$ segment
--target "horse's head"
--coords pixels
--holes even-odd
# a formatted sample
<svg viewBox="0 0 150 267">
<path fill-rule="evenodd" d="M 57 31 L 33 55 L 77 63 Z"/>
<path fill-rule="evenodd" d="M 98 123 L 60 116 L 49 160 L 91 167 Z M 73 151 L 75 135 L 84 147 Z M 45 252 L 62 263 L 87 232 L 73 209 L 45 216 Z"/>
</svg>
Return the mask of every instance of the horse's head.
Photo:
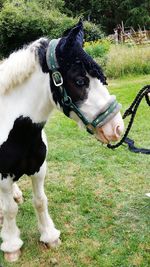
<svg viewBox="0 0 150 267">
<path fill-rule="evenodd" d="M 61 83 L 61 78 L 57 73 L 53 80 L 52 84 L 53 97 L 56 98 L 59 103 L 63 108 L 65 114 L 79 122 L 80 121 L 85 124 L 88 130 L 96 135 L 97 139 L 104 143 L 108 143 L 110 141 L 117 141 L 124 129 L 124 124 L 120 112 L 119 113 L 120 106 L 115 99 L 115 96 L 110 95 L 106 87 L 106 79 L 97 63 L 82 49 L 83 41 L 83 26 L 81 20 L 67 35 L 59 40 L 57 44 L 55 54 L 57 59 L 58 67 L 57 67 L 63 78 L 63 84 L 56 89 L 54 83 L 57 85 L 57 80 Z"/>
</svg>

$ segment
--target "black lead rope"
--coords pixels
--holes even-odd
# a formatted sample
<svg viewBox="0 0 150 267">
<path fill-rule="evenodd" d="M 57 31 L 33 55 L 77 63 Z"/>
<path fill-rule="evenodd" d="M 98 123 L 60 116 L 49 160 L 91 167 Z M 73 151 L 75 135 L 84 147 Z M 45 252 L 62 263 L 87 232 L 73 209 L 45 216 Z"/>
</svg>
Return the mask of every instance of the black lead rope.
<svg viewBox="0 0 150 267">
<path fill-rule="evenodd" d="M 144 96 L 149 107 L 150 105 L 150 100 L 148 94 L 149 92 L 150 94 L 150 85 L 146 85 L 140 90 L 134 100 L 130 106 L 125 112 L 123 116 L 123 119 L 131 115 L 131 117 L 128 125 L 123 137 L 122 138 L 119 142 L 114 145 L 110 144 L 107 145 L 107 147 L 113 149 L 117 148 L 123 144 L 124 143 L 126 143 L 128 146 L 129 150 L 135 153 L 137 153 L 150 154 L 150 149 L 140 148 L 135 147 L 134 145 L 134 141 L 131 139 L 127 137 L 134 121 L 135 116 L 138 108 Z"/>
</svg>

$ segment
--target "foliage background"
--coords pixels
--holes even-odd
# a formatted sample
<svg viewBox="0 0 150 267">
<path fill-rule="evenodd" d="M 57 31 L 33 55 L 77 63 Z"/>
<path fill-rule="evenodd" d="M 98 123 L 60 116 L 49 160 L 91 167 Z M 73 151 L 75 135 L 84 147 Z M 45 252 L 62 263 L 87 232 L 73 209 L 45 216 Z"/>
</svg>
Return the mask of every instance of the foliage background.
<svg viewBox="0 0 150 267">
<path fill-rule="evenodd" d="M 46 36 L 56 38 L 62 36 L 64 31 L 73 26 L 81 16 L 85 21 L 85 41 L 93 41 L 102 38 L 105 34 L 112 33 L 114 28 L 123 21 L 125 26 L 133 26 L 136 30 L 140 26 L 149 29 L 150 27 L 150 0 L 104 0 L 94 0 L 84 1 L 76 0 L 74 1 L 66 0 L 0 0 L 0 56 L 4 57 L 14 50 L 20 48 L 21 46 L 42 36 Z"/>
<path fill-rule="evenodd" d="M 63 2 L 61 0 L 53 1 L 26 1 L 22 0 L 12 1 L 3 1 L 1 0 L 0 4 L 1 8 L 0 15 L 0 53 L 1 57 L 5 57 L 11 52 L 19 48 L 23 45 L 36 39 L 42 36 L 46 36 L 50 38 L 56 38 L 61 37 L 66 30 L 70 28 L 78 22 L 78 18 L 69 17 L 61 12 L 63 6 Z M 98 39 L 103 36 L 102 31 L 94 24 L 89 22 L 85 22 L 85 37 L 87 41 Z M 59 6 L 59 11 L 57 7 L 57 6 Z"/>
<path fill-rule="evenodd" d="M 106 33 L 112 33 L 114 28 L 123 21 L 125 26 L 133 26 L 136 30 L 139 26 L 143 27 L 145 26 L 148 30 L 150 27 L 150 0 L 95 0 L 83 1 L 77 0 L 73 1 L 69 0 L 64 0 L 65 4 L 64 6 L 66 13 L 73 16 L 77 16 L 81 14 L 87 19 L 98 24 L 100 24 L 103 29 Z"/>
</svg>

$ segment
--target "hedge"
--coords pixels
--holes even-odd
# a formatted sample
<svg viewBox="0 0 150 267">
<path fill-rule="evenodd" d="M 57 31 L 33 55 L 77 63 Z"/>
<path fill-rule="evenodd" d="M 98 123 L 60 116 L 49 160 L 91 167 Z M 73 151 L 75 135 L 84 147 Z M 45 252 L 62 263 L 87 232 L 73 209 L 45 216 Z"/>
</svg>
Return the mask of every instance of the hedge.
<svg viewBox="0 0 150 267">
<path fill-rule="evenodd" d="M 50 11 L 45 9 L 41 9 L 39 5 L 34 2 L 33 3 L 29 2 L 25 4 L 24 1 L 19 0 L 16 2 L 7 2 L 1 10 L 0 15 L 0 56 L 3 57 L 7 56 L 8 54 L 16 49 L 20 48 L 23 44 L 27 44 L 32 41 L 42 36 L 46 36 L 50 38 L 56 38 L 61 37 L 66 30 L 76 24 L 79 18 L 72 18 L 65 15 L 56 10 Z M 85 22 L 85 36 L 86 40 L 93 40 L 101 38 L 102 34 L 100 29 L 96 25 Z"/>
</svg>

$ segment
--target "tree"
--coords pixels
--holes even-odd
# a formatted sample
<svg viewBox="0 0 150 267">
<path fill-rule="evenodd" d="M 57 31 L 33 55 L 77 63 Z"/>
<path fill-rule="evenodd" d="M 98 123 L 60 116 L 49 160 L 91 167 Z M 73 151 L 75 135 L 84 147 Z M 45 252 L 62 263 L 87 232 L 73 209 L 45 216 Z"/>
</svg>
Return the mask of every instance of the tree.
<svg viewBox="0 0 150 267">
<path fill-rule="evenodd" d="M 127 25 L 131 25 L 135 28 L 139 27 L 139 26 L 143 27 L 143 26 L 147 28 L 148 29 L 150 29 L 150 1 L 148 0 L 129 0 L 131 1 L 128 0 L 124 1 L 124 5 L 127 7 L 130 1 L 130 8 L 128 13 L 128 17 L 126 19 L 126 23 Z"/>
<path fill-rule="evenodd" d="M 69 15 L 76 16 L 83 15 L 84 18 L 91 21 L 101 25 L 107 33 L 112 33 L 117 24 L 120 24 L 122 20 L 126 26 L 132 26 L 136 29 L 140 25 L 141 27 L 145 26 L 146 28 L 150 28 L 150 0 L 92 0 L 86 1 L 74 0 L 74 3 L 70 0 L 65 0 L 64 11 Z"/>
<path fill-rule="evenodd" d="M 64 1 L 62 0 L 54 0 L 56 1 L 52 0 L 32 0 L 35 1 L 39 3 L 41 7 L 51 10 L 51 9 L 55 9 L 62 10 L 62 9 L 64 5 Z"/>
</svg>

